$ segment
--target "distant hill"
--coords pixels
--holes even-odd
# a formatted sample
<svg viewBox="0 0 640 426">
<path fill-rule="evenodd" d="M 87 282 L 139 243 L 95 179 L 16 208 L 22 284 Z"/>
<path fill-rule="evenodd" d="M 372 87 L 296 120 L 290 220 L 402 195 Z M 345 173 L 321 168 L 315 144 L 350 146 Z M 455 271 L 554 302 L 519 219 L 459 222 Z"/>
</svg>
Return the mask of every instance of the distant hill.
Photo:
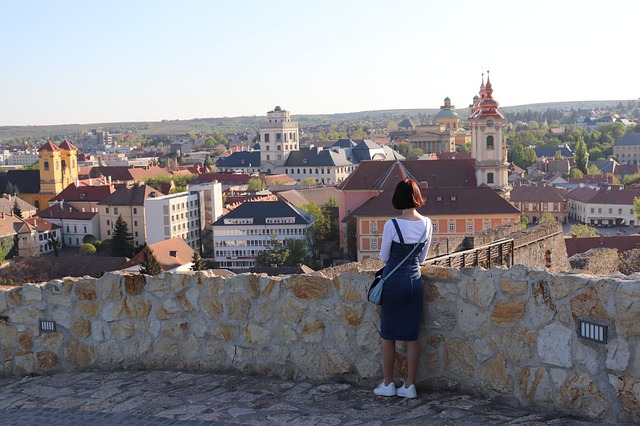
<svg viewBox="0 0 640 426">
<path fill-rule="evenodd" d="M 41 139 L 46 138 L 57 140 L 77 135 L 95 128 L 101 128 L 112 133 L 134 132 L 151 136 L 159 135 L 174 136 L 191 132 L 200 133 L 254 132 L 258 129 L 260 122 L 264 120 L 264 116 L 243 116 L 235 117 L 204 118 L 187 120 L 163 120 L 159 122 L 133 122 L 72 124 L 37 126 L 0 126 L 0 141 L 10 142 L 27 138 Z M 440 109 L 434 108 L 423 109 L 404 109 L 382 110 L 327 114 L 305 115 L 292 115 L 302 126 L 364 120 L 376 122 L 381 122 L 410 117 L 426 116 L 435 114 Z M 621 102 L 625 105 L 627 101 L 612 100 L 610 101 L 590 101 L 556 102 L 511 106 L 500 106 L 501 110 L 509 113 L 524 110 L 539 110 L 554 109 L 571 110 L 613 107 Z M 468 108 L 460 108 L 456 111 L 465 119 L 468 115 Z"/>
</svg>

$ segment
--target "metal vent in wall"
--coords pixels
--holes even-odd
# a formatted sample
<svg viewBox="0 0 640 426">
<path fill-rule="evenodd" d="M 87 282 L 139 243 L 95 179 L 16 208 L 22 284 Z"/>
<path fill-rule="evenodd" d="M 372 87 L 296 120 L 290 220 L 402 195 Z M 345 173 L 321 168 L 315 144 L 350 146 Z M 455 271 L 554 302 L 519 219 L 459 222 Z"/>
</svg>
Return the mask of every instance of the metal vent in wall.
<svg viewBox="0 0 640 426">
<path fill-rule="evenodd" d="M 582 320 L 578 320 L 578 336 L 581 338 L 592 341 L 606 344 L 607 342 L 608 326 Z"/>
</svg>

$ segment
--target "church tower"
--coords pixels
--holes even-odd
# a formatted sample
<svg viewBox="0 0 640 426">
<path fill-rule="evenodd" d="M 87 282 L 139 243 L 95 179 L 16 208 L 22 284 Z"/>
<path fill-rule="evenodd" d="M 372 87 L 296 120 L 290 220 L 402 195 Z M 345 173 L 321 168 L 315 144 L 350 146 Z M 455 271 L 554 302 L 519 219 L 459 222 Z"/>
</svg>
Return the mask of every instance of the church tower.
<svg viewBox="0 0 640 426">
<path fill-rule="evenodd" d="M 65 139 L 59 146 L 61 158 L 61 162 L 62 180 L 63 188 L 65 188 L 71 184 L 76 182 L 78 178 L 77 153 L 78 152 L 77 148 Z"/>
<path fill-rule="evenodd" d="M 475 161 L 475 169 L 477 185 L 486 185 L 492 188 L 504 198 L 509 201 L 511 188 L 508 181 L 507 147 L 505 130 L 506 124 L 506 119 L 498 110 L 499 103 L 492 98 L 493 91 L 489 76 L 487 74 L 487 81 L 485 86 L 484 77 L 480 88 L 479 97 L 472 107 L 472 113 L 469 119 L 471 134 L 471 153 Z"/>
<path fill-rule="evenodd" d="M 50 141 L 47 141 L 39 150 L 40 191 L 40 194 L 50 194 L 50 199 L 64 189 L 62 176 L 63 176 L 61 161 L 61 149 Z"/>
<path fill-rule="evenodd" d="M 283 166 L 290 152 L 299 150 L 299 134 L 298 123 L 290 121 L 290 112 L 283 109 L 279 106 L 276 106 L 273 111 L 267 112 L 267 121 L 261 124 L 259 129 L 260 139 L 260 167 L 262 171 L 273 174 L 276 168 Z"/>
</svg>

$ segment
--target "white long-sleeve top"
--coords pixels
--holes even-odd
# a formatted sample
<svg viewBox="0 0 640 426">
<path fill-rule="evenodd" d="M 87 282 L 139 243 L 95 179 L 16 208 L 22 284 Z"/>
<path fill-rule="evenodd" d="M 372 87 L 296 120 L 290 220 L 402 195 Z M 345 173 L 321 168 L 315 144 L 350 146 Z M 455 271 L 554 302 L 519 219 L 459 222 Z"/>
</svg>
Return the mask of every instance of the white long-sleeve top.
<svg viewBox="0 0 640 426">
<path fill-rule="evenodd" d="M 419 256 L 419 262 L 421 263 L 425 260 L 432 238 L 432 225 L 431 220 L 427 217 L 423 217 L 423 220 L 418 220 L 414 221 L 396 218 L 399 227 L 403 235 L 404 243 L 409 244 L 413 244 L 418 242 L 426 226 L 426 242 Z M 389 260 L 392 241 L 400 242 L 398 234 L 391 220 L 389 220 L 384 224 L 382 241 L 380 253 L 380 259 L 386 264 Z"/>
</svg>

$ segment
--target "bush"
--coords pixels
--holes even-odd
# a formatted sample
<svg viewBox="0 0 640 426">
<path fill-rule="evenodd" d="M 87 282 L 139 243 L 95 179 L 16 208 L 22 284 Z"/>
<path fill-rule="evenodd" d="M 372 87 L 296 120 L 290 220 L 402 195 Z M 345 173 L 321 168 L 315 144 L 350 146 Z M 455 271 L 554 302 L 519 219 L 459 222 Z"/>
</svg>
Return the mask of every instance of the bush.
<svg viewBox="0 0 640 426">
<path fill-rule="evenodd" d="M 83 238 L 82 242 L 85 243 L 87 243 L 94 244 L 97 240 L 95 236 L 91 234 L 86 234 Z"/>
<path fill-rule="evenodd" d="M 97 251 L 95 246 L 89 243 L 85 243 L 80 246 L 79 251 L 81 254 L 85 255 L 89 255 L 94 253 Z"/>
<path fill-rule="evenodd" d="M 620 254 L 620 263 L 619 268 L 622 273 L 626 275 L 630 275 L 640 271 L 640 249 L 633 249 Z"/>
</svg>

